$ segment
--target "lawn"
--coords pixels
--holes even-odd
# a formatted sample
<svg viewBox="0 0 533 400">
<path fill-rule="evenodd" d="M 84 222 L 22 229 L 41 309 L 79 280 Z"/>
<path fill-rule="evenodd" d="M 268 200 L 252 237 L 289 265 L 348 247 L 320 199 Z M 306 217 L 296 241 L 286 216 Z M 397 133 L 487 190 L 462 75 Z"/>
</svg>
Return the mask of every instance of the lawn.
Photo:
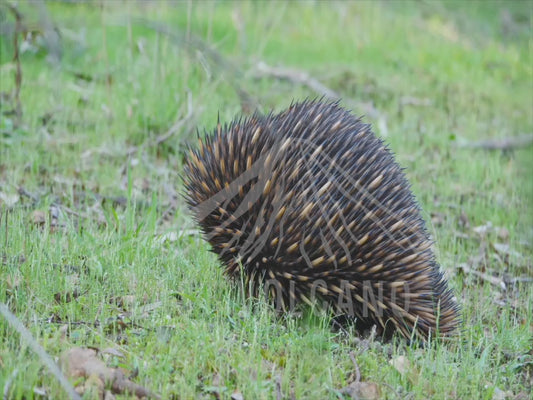
<svg viewBox="0 0 533 400">
<path fill-rule="evenodd" d="M 117 1 L 0 2 L 0 299 L 32 335 L 22 335 L 0 314 L 0 393 L 7 399 L 68 399 L 65 390 L 31 347 L 31 337 L 56 361 L 70 349 L 97 348 L 100 371 L 119 367 L 130 381 L 166 399 L 212 398 L 265 399 L 385 398 L 390 399 L 531 399 L 533 378 L 533 148 L 530 140 L 533 129 L 532 3 L 525 1 L 299 2 Z M 201 236 L 184 204 L 181 176 L 187 145 L 196 143 L 196 131 L 213 131 L 218 117 L 225 122 L 254 111 L 280 111 L 294 101 L 326 94 L 337 96 L 387 142 L 408 176 L 434 240 L 439 262 L 461 306 L 462 320 L 460 335 L 450 340 L 410 344 L 398 337 L 390 341 L 359 335 L 353 328 L 333 329 L 330 317 L 304 309 L 302 313 L 280 316 L 261 300 L 245 299 L 224 276 L 222 267 Z M 100 398 L 106 389 L 95 375 L 69 379 L 87 399 Z M 118 393 L 117 398 L 134 398 L 133 394 Z"/>
</svg>

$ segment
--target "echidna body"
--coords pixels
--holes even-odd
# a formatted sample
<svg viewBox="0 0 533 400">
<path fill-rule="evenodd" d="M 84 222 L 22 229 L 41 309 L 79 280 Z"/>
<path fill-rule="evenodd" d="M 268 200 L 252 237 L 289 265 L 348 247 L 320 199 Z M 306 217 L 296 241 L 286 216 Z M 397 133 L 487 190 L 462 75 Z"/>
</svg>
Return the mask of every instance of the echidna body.
<svg viewBox="0 0 533 400">
<path fill-rule="evenodd" d="M 199 140 L 199 147 L 191 151 L 185 167 L 185 182 L 187 202 L 207 239 L 225 266 L 227 274 L 239 280 L 243 275 L 250 294 L 257 295 L 262 287 L 280 308 L 287 309 L 299 302 L 312 303 L 319 298 L 340 313 L 355 317 L 366 325 L 375 324 L 385 332 L 396 330 L 406 337 L 451 334 L 456 330 L 458 319 L 457 306 L 435 259 L 430 238 L 406 177 L 388 149 L 371 131 L 371 127 L 334 102 L 306 101 L 294 104 L 281 114 L 257 115 L 222 126 L 218 125 L 214 133 Z"/>
</svg>

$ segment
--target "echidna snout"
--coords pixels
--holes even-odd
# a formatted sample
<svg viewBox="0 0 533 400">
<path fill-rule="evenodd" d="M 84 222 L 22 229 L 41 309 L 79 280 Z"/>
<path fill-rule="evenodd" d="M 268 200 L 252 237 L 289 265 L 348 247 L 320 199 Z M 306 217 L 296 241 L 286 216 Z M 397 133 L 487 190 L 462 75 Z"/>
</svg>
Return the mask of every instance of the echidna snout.
<svg viewBox="0 0 533 400">
<path fill-rule="evenodd" d="M 218 125 L 213 134 L 200 139 L 198 148 L 190 150 L 185 169 L 186 200 L 204 234 L 232 278 L 239 278 L 243 274 L 250 294 L 257 296 L 263 287 L 278 307 L 287 309 L 300 302 L 311 303 L 318 298 L 340 313 L 355 317 L 365 325 L 375 324 L 383 331 L 395 330 L 410 338 L 413 333 L 424 338 L 431 334 L 448 335 L 456 330 L 458 323 L 457 306 L 433 254 L 432 243 L 407 179 L 388 148 L 372 133 L 371 128 L 336 103 L 305 101 L 291 105 L 284 113 L 265 115 L 255 114 L 249 118 L 236 120 L 227 125 Z"/>
</svg>

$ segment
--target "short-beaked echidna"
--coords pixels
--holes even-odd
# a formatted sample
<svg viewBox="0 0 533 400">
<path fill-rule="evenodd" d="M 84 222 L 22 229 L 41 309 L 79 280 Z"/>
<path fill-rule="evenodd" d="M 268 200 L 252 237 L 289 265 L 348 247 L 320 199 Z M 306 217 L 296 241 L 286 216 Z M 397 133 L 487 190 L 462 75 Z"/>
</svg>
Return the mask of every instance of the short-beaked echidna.
<svg viewBox="0 0 533 400">
<path fill-rule="evenodd" d="M 191 149 L 186 163 L 184 179 L 187 203 L 207 239 L 225 266 L 228 275 L 244 282 L 249 294 L 256 295 L 263 289 L 279 308 L 287 310 L 299 302 L 312 303 L 319 299 L 343 315 L 353 316 L 365 325 L 374 324 L 383 332 L 399 331 L 404 337 L 452 334 L 458 326 L 457 305 L 435 259 L 430 238 L 419 208 L 404 173 L 385 144 L 372 133 L 371 127 L 334 102 L 316 100 L 292 104 L 285 112 L 241 118 L 223 126 L 219 123 L 214 133 L 199 139 L 199 147 Z"/>
</svg>

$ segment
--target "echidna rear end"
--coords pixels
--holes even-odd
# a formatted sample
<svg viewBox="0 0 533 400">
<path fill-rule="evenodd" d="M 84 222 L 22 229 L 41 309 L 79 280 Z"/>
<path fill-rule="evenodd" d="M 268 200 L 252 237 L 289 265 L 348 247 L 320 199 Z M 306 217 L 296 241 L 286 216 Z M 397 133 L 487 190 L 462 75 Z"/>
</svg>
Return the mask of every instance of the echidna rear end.
<svg viewBox="0 0 533 400">
<path fill-rule="evenodd" d="M 339 313 L 355 317 L 365 325 L 376 324 L 383 332 L 395 330 L 406 336 L 449 335 L 455 331 L 458 323 L 457 306 L 435 259 L 430 238 L 418 206 L 403 172 L 384 143 L 373 134 L 369 126 L 335 103 L 307 101 L 292 105 L 280 114 L 256 115 L 224 126 L 218 125 L 213 135 L 200 139 L 199 148 L 191 150 L 185 169 L 186 200 L 208 241 L 226 267 L 227 274 L 234 278 L 245 277 L 250 294 L 258 296 L 262 287 L 278 307 L 286 310 L 300 302 L 324 301 Z"/>
</svg>

